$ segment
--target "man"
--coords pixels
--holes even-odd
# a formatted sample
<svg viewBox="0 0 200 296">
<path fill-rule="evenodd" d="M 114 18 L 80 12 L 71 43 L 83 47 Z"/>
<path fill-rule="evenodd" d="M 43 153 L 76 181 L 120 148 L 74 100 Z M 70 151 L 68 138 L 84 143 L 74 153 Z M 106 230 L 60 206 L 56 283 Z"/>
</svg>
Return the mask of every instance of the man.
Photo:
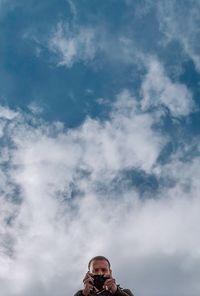
<svg viewBox="0 0 200 296">
<path fill-rule="evenodd" d="M 99 290 L 94 286 L 94 280 L 93 276 L 95 275 L 99 275 L 103 276 L 107 278 L 103 284 L 103 288 L 104 290 L 109 292 L 108 294 L 111 296 L 133 296 L 132 292 L 128 289 L 123 289 L 118 285 L 116 284 L 115 280 L 112 276 L 112 272 L 109 260 L 103 256 L 94 256 L 89 262 L 88 267 L 88 271 L 85 276 L 83 280 L 84 285 L 83 289 L 78 291 L 74 296 L 89 296 L 98 295 L 98 294 Z M 100 291 L 99 295 L 101 295 Z"/>
</svg>

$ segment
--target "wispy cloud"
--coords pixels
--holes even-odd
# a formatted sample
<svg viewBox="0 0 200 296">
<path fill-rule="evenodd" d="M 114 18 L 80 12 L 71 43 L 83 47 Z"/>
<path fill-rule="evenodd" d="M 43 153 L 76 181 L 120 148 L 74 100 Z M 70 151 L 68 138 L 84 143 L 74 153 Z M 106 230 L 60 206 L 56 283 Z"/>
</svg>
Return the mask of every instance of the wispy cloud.
<svg viewBox="0 0 200 296">
<path fill-rule="evenodd" d="M 49 43 L 50 49 L 58 55 L 58 65 L 62 65 L 70 67 L 75 63 L 81 61 L 86 63 L 94 58 L 95 53 L 97 49 L 96 47 L 95 38 L 96 40 L 95 32 L 92 28 L 82 27 L 71 30 L 67 24 L 59 23 L 55 32 L 51 38 Z"/>
<path fill-rule="evenodd" d="M 166 39 L 164 40 L 169 42 L 175 40 L 179 41 L 183 47 L 184 51 L 193 61 L 198 71 L 200 70 L 200 56 L 199 43 L 198 41 L 200 37 L 199 27 L 200 15 L 199 16 L 200 4 L 198 0 L 196 1 L 188 2 L 186 1 L 183 6 L 179 1 L 165 1 L 157 5 L 158 9 L 158 18 L 160 23 L 160 27 L 161 31 L 165 34 Z"/>
<path fill-rule="evenodd" d="M 6 107 L 2 106 L 0 106 L 0 118 L 6 119 L 10 120 L 15 118 L 18 114 L 17 112 L 13 111 Z"/>
<path fill-rule="evenodd" d="M 194 275 L 199 272 L 196 263 L 199 259 L 198 245 L 199 203 L 198 193 L 199 189 L 199 156 L 194 156 L 192 162 L 185 163 L 178 154 L 164 166 L 158 163 L 157 159 L 166 143 L 166 137 L 153 127 L 157 119 L 154 113 L 141 109 L 140 103 L 127 89 L 117 95 L 109 120 L 101 121 L 88 118 L 80 127 L 66 130 L 60 122 L 49 125 L 19 112 L 17 116 L 15 111 L 2 109 L 5 116 L 1 124 L 7 128 L 2 130 L 2 141 L 10 142 L 1 156 L 1 224 L 0 278 L 4 296 L 21 295 L 60 295 L 71 294 L 81 287 L 82 277 L 86 269 L 87 259 L 98 253 L 107 255 L 113 263 L 113 269 L 118 280 L 124 285 L 143 295 L 168 295 L 169 282 L 166 278 L 166 274 L 174 273 L 171 284 L 172 296 L 180 293 L 185 296 L 192 291 L 195 296 L 200 292 Z M 148 198 L 143 199 L 135 186 L 122 177 L 126 171 L 137 171 L 138 169 L 162 179 L 171 181 L 160 187 L 155 199 L 150 192 Z M 166 87 L 164 92 L 171 94 L 170 81 L 167 80 L 157 64 L 160 80 L 156 82 L 162 86 L 164 78 Z M 172 109 L 174 116 L 189 114 L 190 104 L 187 111 L 179 111 Z M 186 276 L 190 283 L 179 285 L 178 280 L 182 282 Z M 151 271 L 150 282 L 146 277 L 149 264 Z M 146 88 L 146 92 L 150 92 L 152 88 Z M 146 81 L 151 80 L 147 74 Z M 192 289 L 196 284 L 196 290 Z"/>
<path fill-rule="evenodd" d="M 171 115 L 177 117 L 181 116 L 185 116 L 192 112 L 195 108 L 191 93 L 185 85 L 177 82 L 172 82 L 165 72 L 163 66 L 159 62 L 159 61 L 151 57 L 150 60 L 147 64 L 147 73 L 145 78 L 142 84 L 141 90 L 141 94 L 143 98 L 141 103 L 143 110 L 148 110 L 154 107 L 159 107 L 163 106 L 167 108 L 171 113 Z"/>
<path fill-rule="evenodd" d="M 42 34 L 38 32 L 38 27 L 30 23 L 20 36 L 27 40 L 32 38 L 36 46 L 38 58 L 49 59 L 49 54 L 41 54 L 47 47 L 54 56 L 56 65 L 70 68 L 77 63 L 92 63 L 101 51 L 100 64 L 105 65 L 110 74 L 115 86 L 119 84 L 117 94 L 114 101 L 109 100 L 109 95 L 102 93 L 97 102 L 103 106 L 109 105 L 111 110 L 106 120 L 88 117 L 76 128 L 66 128 L 62 122 L 47 122 L 39 118 L 43 110 L 37 102 L 32 101 L 28 106 L 31 114 L 0 105 L 0 287 L 2 296 L 58 296 L 71 295 L 81 287 L 88 260 L 94 255 L 103 254 L 111 260 L 114 275 L 121 286 L 132 289 L 135 295 L 153 296 L 199 296 L 200 291 L 199 280 L 200 273 L 199 230 L 200 153 L 199 136 L 189 142 L 185 137 L 164 162 L 160 161 L 167 144 L 173 141 L 168 130 L 163 128 L 163 119 L 170 119 L 173 130 L 174 121 L 188 118 L 196 108 L 191 90 L 181 82 L 169 76 L 165 68 L 165 63 L 158 58 L 164 52 L 153 55 L 156 46 L 176 40 L 182 45 L 185 54 L 192 59 L 199 70 L 198 27 L 197 1 L 193 1 L 193 10 L 185 4 L 182 9 L 178 1 L 163 1 L 162 5 L 149 0 L 133 8 L 133 1 L 126 0 L 128 9 L 118 28 L 112 31 L 114 22 L 94 20 L 83 24 L 79 18 L 79 7 L 72 1 L 68 0 L 72 16 L 67 20 L 60 21 L 60 17 L 52 22 L 48 19 Z M 137 77 L 139 98 L 127 87 Z M 88 96 L 95 97 L 95 83 L 84 87 Z M 147 34 L 146 31 L 156 10 L 160 28 L 156 20 Z M 39 10 L 42 21 L 48 3 Z M 133 63 L 138 65 L 138 72 L 134 73 Z M 49 32 L 55 24 L 59 21 L 50 37 Z M 115 79 L 115 72 L 115 68 L 121 74 Z M 120 84 L 125 72 L 125 83 Z M 145 47 L 149 43 L 152 51 Z M 154 32 L 163 34 L 155 37 Z M 180 7 L 184 13 L 177 13 Z M 120 71 L 123 66 L 127 71 Z M 23 15 L 27 15 L 25 8 Z M 150 185 L 146 184 L 150 178 Z"/>
</svg>

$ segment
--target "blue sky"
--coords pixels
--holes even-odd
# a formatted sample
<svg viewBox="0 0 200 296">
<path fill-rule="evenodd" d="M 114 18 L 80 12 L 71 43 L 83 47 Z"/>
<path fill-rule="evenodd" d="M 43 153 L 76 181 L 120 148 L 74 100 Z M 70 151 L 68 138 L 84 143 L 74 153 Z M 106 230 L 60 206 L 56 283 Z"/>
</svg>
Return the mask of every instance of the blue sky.
<svg viewBox="0 0 200 296">
<path fill-rule="evenodd" d="M 26 295 L 55 296 L 73 295 L 81 286 L 88 260 L 94 255 L 102 254 L 110 258 L 117 281 L 123 286 L 129 288 L 137 295 L 169 296 L 169 287 L 171 296 L 198 296 L 200 291 L 199 280 L 199 207 L 200 147 L 199 143 L 200 121 L 199 97 L 200 89 L 200 55 L 199 40 L 200 6 L 199 1 L 107 0 L 69 0 L 51 1 L 0 0 L 0 144 L 0 282 L 3 296 Z"/>
</svg>

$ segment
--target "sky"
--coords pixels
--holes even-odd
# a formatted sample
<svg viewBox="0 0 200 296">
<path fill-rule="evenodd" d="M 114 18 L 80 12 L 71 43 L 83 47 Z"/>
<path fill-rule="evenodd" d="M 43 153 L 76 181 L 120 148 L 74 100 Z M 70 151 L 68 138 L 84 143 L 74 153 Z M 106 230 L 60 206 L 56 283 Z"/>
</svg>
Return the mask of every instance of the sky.
<svg viewBox="0 0 200 296">
<path fill-rule="evenodd" d="M 200 296 L 200 195 L 200 100 L 200 2 L 196 0 L 51 0 L 0 0 L 0 290 L 2 296 L 61 296 L 74 295 L 77 290 L 82 289 L 82 280 L 87 270 L 87 264 L 91 257 L 103 254 L 110 260 L 114 278 L 121 287 L 131 289 L 135 296 Z"/>
</svg>

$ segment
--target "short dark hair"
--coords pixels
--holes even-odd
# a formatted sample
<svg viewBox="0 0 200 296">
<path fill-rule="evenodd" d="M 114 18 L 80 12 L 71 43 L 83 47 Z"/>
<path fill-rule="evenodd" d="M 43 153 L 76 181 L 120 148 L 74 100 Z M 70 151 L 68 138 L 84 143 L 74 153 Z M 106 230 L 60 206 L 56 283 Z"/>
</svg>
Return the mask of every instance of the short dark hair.
<svg viewBox="0 0 200 296">
<path fill-rule="evenodd" d="M 97 260 L 104 260 L 108 262 L 109 267 L 110 269 L 110 265 L 111 266 L 109 261 L 106 257 L 102 256 L 96 256 L 91 259 L 90 260 L 88 264 L 88 270 L 90 270 L 90 266 L 92 261 Z"/>
</svg>

